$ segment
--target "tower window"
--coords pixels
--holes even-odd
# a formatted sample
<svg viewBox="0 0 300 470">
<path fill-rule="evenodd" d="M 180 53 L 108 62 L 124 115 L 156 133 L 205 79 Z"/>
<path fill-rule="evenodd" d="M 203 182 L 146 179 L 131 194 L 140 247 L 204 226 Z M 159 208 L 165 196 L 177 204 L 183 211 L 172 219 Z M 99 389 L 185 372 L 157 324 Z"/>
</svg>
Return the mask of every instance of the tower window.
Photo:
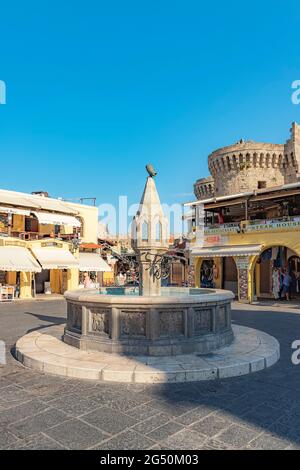
<svg viewBox="0 0 300 470">
<path fill-rule="evenodd" d="M 161 241 L 162 237 L 162 225 L 160 221 L 158 222 L 157 223 L 155 229 L 155 238 L 157 242 Z"/>
<path fill-rule="evenodd" d="M 266 186 L 266 181 L 258 181 L 258 189 L 265 189 L 267 185 Z"/>
<path fill-rule="evenodd" d="M 142 227 L 142 241 L 148 241 L 148 224 L 147 222 L 143 222 Z"/>
</svg>

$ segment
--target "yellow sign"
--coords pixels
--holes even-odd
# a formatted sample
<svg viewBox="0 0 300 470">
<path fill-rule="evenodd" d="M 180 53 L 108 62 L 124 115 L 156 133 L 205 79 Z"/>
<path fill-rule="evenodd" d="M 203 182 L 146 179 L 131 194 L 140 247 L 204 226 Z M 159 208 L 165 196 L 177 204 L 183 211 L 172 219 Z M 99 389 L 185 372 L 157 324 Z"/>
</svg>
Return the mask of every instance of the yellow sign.
<svg viewBox="0 0 300 470">
<path fill-rule="evenodd" d="M 16 240 L 17 241 L 13 241 L 5 240 L 5 246 L 15 246 L 26 247 L 26 243 L 22 241 Z"/>
</svg>

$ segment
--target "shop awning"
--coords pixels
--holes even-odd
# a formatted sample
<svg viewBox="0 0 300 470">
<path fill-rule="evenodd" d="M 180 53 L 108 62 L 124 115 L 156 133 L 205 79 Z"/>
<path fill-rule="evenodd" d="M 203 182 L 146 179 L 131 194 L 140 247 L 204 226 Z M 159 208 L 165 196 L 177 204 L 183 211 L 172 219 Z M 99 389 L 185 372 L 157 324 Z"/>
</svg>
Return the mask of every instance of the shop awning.
<svg viewBox="0 0 300 470">
<path fill-rule="evenodd" d="M 32 248 L 33 253 L 41 265 L 43 269 L 65 269 L 78 268 L 79 264 L 78 260 L 70 253 L 72 252 L 62 248 L 47 247 L 43 248 Z"/>
<path fill-rule="evenodd" d="M 37 272 L 41 272 L 41 268 L 28 249 L 23 247 L 11 246 L 0 246 L 0 271 L 10 271 Z"/>
<path fill-rule="evenodd" d="M 67 214 L 73 215 L 78 213 L 77 208 L 73 208 L 70 204 L 61 200 L 43 196 L 36 194 L 29 194 L 20 192 L 4 190 L 0 190 L 0 204 L 5 204 L 12 205 L 18 207 L 23 207 L 35 209 L 40 210 L 51 211 L 55 211 Z"/>
<path fill-rule="evenodd" d="M 217 246 L 198 248 L 192 249 L 191 256 L 206 257 L 208 258 L 217 257 L 244 256 L 259 255 L 262 249 L 262 245 L 235 245 L 237 246 L 231 245 L 233 246 Z"/>
<path fill-rule="evenodd" d="M 73 215 L 78 213 L 78 211 L 77 210 L 70 207 L 62 201 L 58 199 L 51 198 L 38 195 L 31 195 L 30 200 L 37 204 L 38 204 L 38 208 L 47 211 L 55 211 L 67 214 Z M 36 206 L 31 206 L 34 207 Z"/>
<path fill-rule="evenodd" d="M 34 200 L 31 200 L 30 196 L 23 193 L 18 193 L 10 191 L 0 190 L 0 202 L 1 204 L 5 204 L 12 205 L 18 207 L 35 208 L 39 209 L 41 206 L 33 201 Z"/>
<path fill-rule="evenodd" d="M 29 210 L 25 210 L 11 207 L 0 206 L 0 213 L 11 214 L 28 216 L 30 215 L 30 211 Z"/>
<path fill-rule="evenodd" d="M 64 225 L 76 227 L 81 227 L 81 223 L 80 222 L 76 217 L 62 214 L 57 214 L 45 212 L 33 211 L 35 212 L 32 212 L 37 218 L 40 224 L 60 225 Z"/>
<path fill-rule="evenodd" d="M 108 272 L 112 271 L 111 267 L 108 264 L 99 254 L 95 253 L 79 253 L 79 270 L 81 271 L 94 272 Z"/>
</svg>

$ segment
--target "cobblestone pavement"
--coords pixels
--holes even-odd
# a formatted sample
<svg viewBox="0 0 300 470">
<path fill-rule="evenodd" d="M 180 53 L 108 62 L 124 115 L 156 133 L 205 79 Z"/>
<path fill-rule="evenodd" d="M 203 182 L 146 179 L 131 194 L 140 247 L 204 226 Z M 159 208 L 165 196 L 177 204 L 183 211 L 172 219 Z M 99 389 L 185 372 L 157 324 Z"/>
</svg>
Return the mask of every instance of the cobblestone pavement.
<svg viewBox="0 0 300 470">
<path fill-rule="evenodd" d="M 300 449 L 300 366 L 294 366 L 291 361 L 291 344 L 296 339 L 300 339 L 300 306 L 291 307 L 254 306 L 234 305 L 233 319 L 236 323 L 260 329 L 276 337 L 281 343 L 281 359 L 275 366 L 252 375 L 216 381 L 181 384 L 147 385 L 104 384 L 44 375 L 25 368 L 15 361 L 10 351 L 18 338 L 30 331 L 64 323 L 65 305 L 64 300 L 51 300 L 0 305 L 0 339 L 6 342 L 6 365 L 0 365 L 0 449 L 192 449 Z"/>
</svg>

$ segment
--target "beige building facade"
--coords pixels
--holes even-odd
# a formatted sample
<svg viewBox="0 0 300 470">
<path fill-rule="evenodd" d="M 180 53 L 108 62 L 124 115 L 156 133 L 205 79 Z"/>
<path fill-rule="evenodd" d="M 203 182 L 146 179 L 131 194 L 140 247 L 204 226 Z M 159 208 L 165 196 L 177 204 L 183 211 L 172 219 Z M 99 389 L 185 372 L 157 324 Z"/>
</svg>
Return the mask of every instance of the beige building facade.
<svg viewBox="0 0 300 470">
<path fill-rule="evenodd" d="M 45 193 L 37 194 L 30 194 L 13 191 L 0 190 L 0 301 L 11 300 L 16 297 L 23 299 L 33 298 L 37 294 L 46 292 L 60 294 L 78 287 L 81 267 L 80 256 L 80 243 L 97 243 L 98 215 L 97 207 L 69 202 L 49 197 Z M 99 255 L 95 252 L 95 258 L 91 262 L 91 268 L 97 269 Z M 85 264 L 85 269 L 89 268 Z"/>
</svg>

